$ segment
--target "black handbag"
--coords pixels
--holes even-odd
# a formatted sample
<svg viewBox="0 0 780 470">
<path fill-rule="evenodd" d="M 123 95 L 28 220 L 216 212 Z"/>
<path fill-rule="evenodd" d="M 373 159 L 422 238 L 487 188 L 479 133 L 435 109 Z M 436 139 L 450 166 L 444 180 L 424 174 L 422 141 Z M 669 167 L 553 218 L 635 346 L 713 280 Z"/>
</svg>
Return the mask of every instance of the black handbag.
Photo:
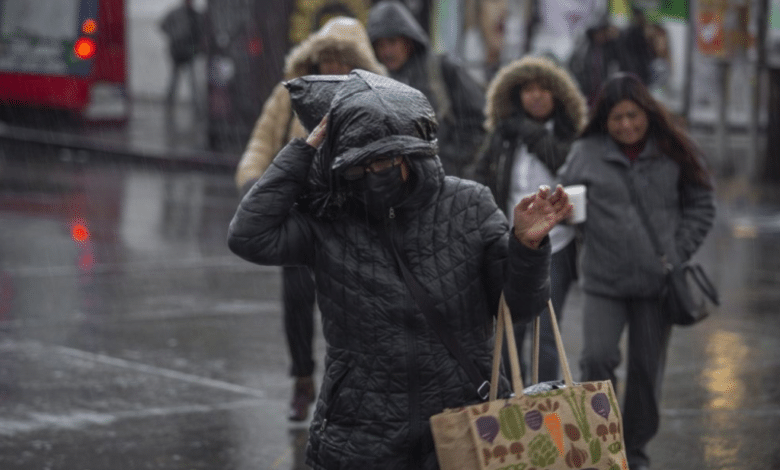
<svg viewBox="0 0 780 470">
<path fill-rule="evenodd" d="M 661 292 L 661 300 L 664 312 L 668 315 L 668 319 L 673 325 L 688 326 L 698 323 L 708 317 L 713 306 L 719 306 L 719 295 L 717 290 L 706 274 L 702 266 L 696 263 L 686 262 L 675 266 L 669 263 L 656 233 L 650 224 L 648 216 L 638 198 L 630 180 L 627 176 L 625 179 L 636 205 L 638 212 L 661 263 L 664 267 L 666 278 L 664 287 Z"/>
<path fill-rule="evenodd" d="M 686 326 L 695 324 L 709 316 L 711 308 L 710 304 L 719 305 L 719 297 L 716 289 L 700 265 L 691 263 L 684 263 L 675 267 L 668 272 L 665 288 L 662 293 L 665 309 L 668 313 L 673 324 Z"/>
</svg>

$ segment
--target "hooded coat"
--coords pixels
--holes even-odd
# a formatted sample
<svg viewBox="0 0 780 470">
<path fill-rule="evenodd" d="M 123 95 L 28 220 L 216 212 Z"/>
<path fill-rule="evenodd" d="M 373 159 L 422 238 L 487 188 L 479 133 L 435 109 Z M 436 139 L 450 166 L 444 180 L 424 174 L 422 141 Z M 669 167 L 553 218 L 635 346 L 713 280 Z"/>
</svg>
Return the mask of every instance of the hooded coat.
<svg viewBox="0 0 780 470">
<path fill-rule="evenodd" d="M 485 127 L 488 132 L 487 145 L 480 151 L 475 168 L 475 179 L 489 187 L 500 206 L 506 208 L 512 186 L 513 169 L 520 145 L 525 145 L 528 153 L 523 179 L 525 183 L 523 191 L 534 192 L 541 184 L 552 185 L 556 173 L 565 160 L 574 140 L 585 124 L 587 113 L 586 100 L 571 76 L 563 69 L 544 57 L 526 57 L 515 61 L 502 68 L 489 85 L 485 113 Z M 555 105 L 553 113 L 553 131 L 548 130 L 545 125 L 526 115 L 522 108 L 519 95 L 522 87 L 531 82 L 538 83 L 551 92 Z M 565 236 L 558 233 L 570 229 L 558 226 L 551 234 L 551 238 L 573 238 L 573 233 Z"/>
<path fill-rule="evenodd" d="M 482 111 L 484 104 L 484 91 L 463 66 L 448 56 L 435 54 L 430 49 L 429 37 L 411 13 L 403 4 L 393 1 L 383 1 L 376 4 L 369 13 L 367 29 L 372 45 L 380 39 L 399 36 L 408 38 L 414 43 L 414 51 L 400 70 L 390 72 L 391 77 L 422 92 L 433 106 L 439 125 L 438 137 L 439 143 L 439 153 L 446 175 L 463 176 L 465 168 L 472 163 L 484 136 L 482 125 Z"/>
<path fill-rule="evenodd" d="M 386 74 L 386 70 L 376 59 L 365 29 L 360 22 L 352 18 L 337 17 L 330 20 L 319 30 L 293 49 L 286 58 L 283 79 L 288 80 L 310 74 L 316 74 L 320 56 L 323 51 L 335 51 L 354 68 L 363 69 L 379 74 Z M 239 162 L 235 176 L 236 186 L 242 194 L 263 174 L 278 151 L 292 138 L 305 137 L 308 133 L 299 120 L 294 117 L 291 106 L 290 96 L 281 82 L 272 91 L 264 105 L 260 116 L 256 123 L 247 146 Z"/>
<path fill-rule="evenodd" d="M 308 265 L 314 271 L 326 350 L 324 377 L 310 429 L 306 462 L 315 469 L 438 469 L 428 418 L 444 409 L 479 402 L 476 388 L 427 322 L 404 281 L 389 243 L 406 259 L 409 270 L 427 290 L 457 340 L 485 378 L 490 377 L 494 319 L 502 289 L 515 321 L 527 322 L 541 311 L 549 294 L 549 242 L 536 251 L 519 243 L 486 187 L 474 182 L 445 175 L 436 152 L 436 123 L 431 106 L 419 91 L 387 78 L 363 71 L 355 71 L 340 85 L 331 102 L 325 139 L 318 151 L 298 138 L 282 150 L 264 175 L 241 202 L 228 230 L 230 250 L 251 262 L 269 265 Z M 367 162 L 381 155 L 402 155 L 410 170 L 405 198 L 381 212 L 373 212 L 364 205 L 359 191 L 346 184 L 339 175 L 347 168 Z M 339 216 L 321 218 L 295 203 L 310 188 L 312 167 L 328 168 L 314 177 L 328 179 L 331 189 L 349 194 L 347 203 L 339 207 Z M 506 383 L 498 393 L 507 394 Z"/>
</svg>

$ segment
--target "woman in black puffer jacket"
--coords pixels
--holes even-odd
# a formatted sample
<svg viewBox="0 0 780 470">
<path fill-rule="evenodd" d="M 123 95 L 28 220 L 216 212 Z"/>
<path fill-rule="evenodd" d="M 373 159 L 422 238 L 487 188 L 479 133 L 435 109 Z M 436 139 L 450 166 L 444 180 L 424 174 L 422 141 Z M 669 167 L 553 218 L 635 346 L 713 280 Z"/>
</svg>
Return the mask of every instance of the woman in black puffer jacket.
<svg viewBox="0 0 780 470">
<path fill-rule="evenodd" d="M 563 191 L 542 190 L 517 206 L 513 231 L 486 186 L 444 175 L 436 150 L 434 113 L 423 94 L 394 80 L 356 70 L 337 87 L 323 124 L 314 130 L 307 141 L 295 139 L 278 154 L 265 174 L 243 199 L 229 228 L 229 246 L 236 254 L 252 262 L 269 265 L 308 265 L 314 270 L 327 350 L 323 382 L 310 430 L 307 463 L 316 469 L 436 469 L 437 463 L 428 419 L 444 409 L 480 401 L 476 387 L 432 330 L 403 279 L 389 243 L 405 258 L 411 272 L 427 290 L 461 345 L 486 380 L 490 375 L 494 317 L 502 289 L 515 321 L 527 322 L 542 310 L 549 294 L 549 245 L 547 235 L 551 227 L 569 214 L 571 207 Z M 314 79 L 312 97 L 323 95 Z"/>
</svg>

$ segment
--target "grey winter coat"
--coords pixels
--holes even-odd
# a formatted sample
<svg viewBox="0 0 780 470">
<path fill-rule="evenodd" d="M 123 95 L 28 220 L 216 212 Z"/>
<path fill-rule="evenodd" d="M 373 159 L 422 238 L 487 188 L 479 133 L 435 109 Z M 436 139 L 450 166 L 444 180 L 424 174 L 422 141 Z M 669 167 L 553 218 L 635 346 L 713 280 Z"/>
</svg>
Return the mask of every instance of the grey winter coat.
<svg viewBox="0 0 780 470">
<path fill-rule="evenodd" d="M 549 294 L 549 242 L 537 251 L 524 247 L 510 232 L 507 220 L 484 185 L 444 175 L 438 156 L 424 150 L 434 145 L 435 122 L 431 108 L 419 92 L 394 81 L 358 70 L 341 86 L 330 107 L 327 135 L 319 153 L 300 139 L 294 140 L 278 154 L 265 174 L 242 200 L 229 228 L 229 246 L 236 254 L 252 262 L 269 265 L 308 265 L 315 274 L 323 331 L 327 345 L 323 381 L 310 430 L 307 463 L 316 469 L 435 469 L 437 465 L 428 419 L 445 409 L 479 401 L 475 388 L 430 327 L 400 275 L 395 259 L 379 234 L 386 232 L 407 260 L 411 271 L 430 294 L 463 347 L 486 378 L 490 375 L 494 317 L 502 288 L 515 321 L 527 322 L 541 311 Z M 346 203 L 339 218 L 318 218 L 295 203 L 307 189 L 312 165 L 330 168 L 331 187 L 340 186 L 339 171 L 378 155 L 403 154 L 410 167 L 412 187 L 404 200 L 387 213 L 375 214 Z"/>
<path fill-rule="evenodd" d="M 613 297 L 653 298 L 659 294 L 664 280 L 664 270 L 630 194 L 626 178 L 633 182 L 639 202 L 643 205 L 671 263 L 675 264 L 690 259 L 702 243 L 714 222 L 715 210 L 713 191 L 708 188 L 680 181 L 680 167 L 674 160 L 662 154 L 651 137 L 633 165 L 610 137 L 605 134 L 586 137 L 576 142 L 559 174 L 562 184 L 583 184 L 587 186 L 587 219 L 582 226 L 584 230 L 581 264 L 584 290 L 594 294 Z"/>
</svg>

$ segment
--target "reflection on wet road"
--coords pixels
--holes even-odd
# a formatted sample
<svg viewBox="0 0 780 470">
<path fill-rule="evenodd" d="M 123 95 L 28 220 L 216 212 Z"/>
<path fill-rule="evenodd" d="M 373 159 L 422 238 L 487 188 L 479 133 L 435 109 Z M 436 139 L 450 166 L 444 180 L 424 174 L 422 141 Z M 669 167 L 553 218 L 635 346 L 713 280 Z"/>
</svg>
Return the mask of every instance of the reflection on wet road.
<svg viewBox="0 0 780 470">
<path fill-rule="evenodd" d="M 254 266 L 231 255 L 225 244 L 226 228 L 238 201 L 231 174 L 101 159 L 100 155 L 63 155 L 60 151 L 16 145 L 3 147 L 0 156 L 0 360 L 0 468 L 5 470 L 140 469 L 303 469 L 307 425 L 291 425 L 285 418 L 291 383 L 281 321 L 278 268 Z M 723 182 L 718 225 L 698 256 L 721 290 L 722 307 L 710 319 L 694 327 L 674 331 L 664 390 L 661 431 L 649 448 L 655 469 L 780 469 L 780 329 L 780 199 L 775 195 L 749 200 L 732 196 Z M 562 325 L 570 362 L 575 371 L 581 344 L 579 333 L 581 294 L 575 287 L 570 296 Z M 318 331 L 316 347 L 322 352 L 323 345 Z"/>
</svg>

